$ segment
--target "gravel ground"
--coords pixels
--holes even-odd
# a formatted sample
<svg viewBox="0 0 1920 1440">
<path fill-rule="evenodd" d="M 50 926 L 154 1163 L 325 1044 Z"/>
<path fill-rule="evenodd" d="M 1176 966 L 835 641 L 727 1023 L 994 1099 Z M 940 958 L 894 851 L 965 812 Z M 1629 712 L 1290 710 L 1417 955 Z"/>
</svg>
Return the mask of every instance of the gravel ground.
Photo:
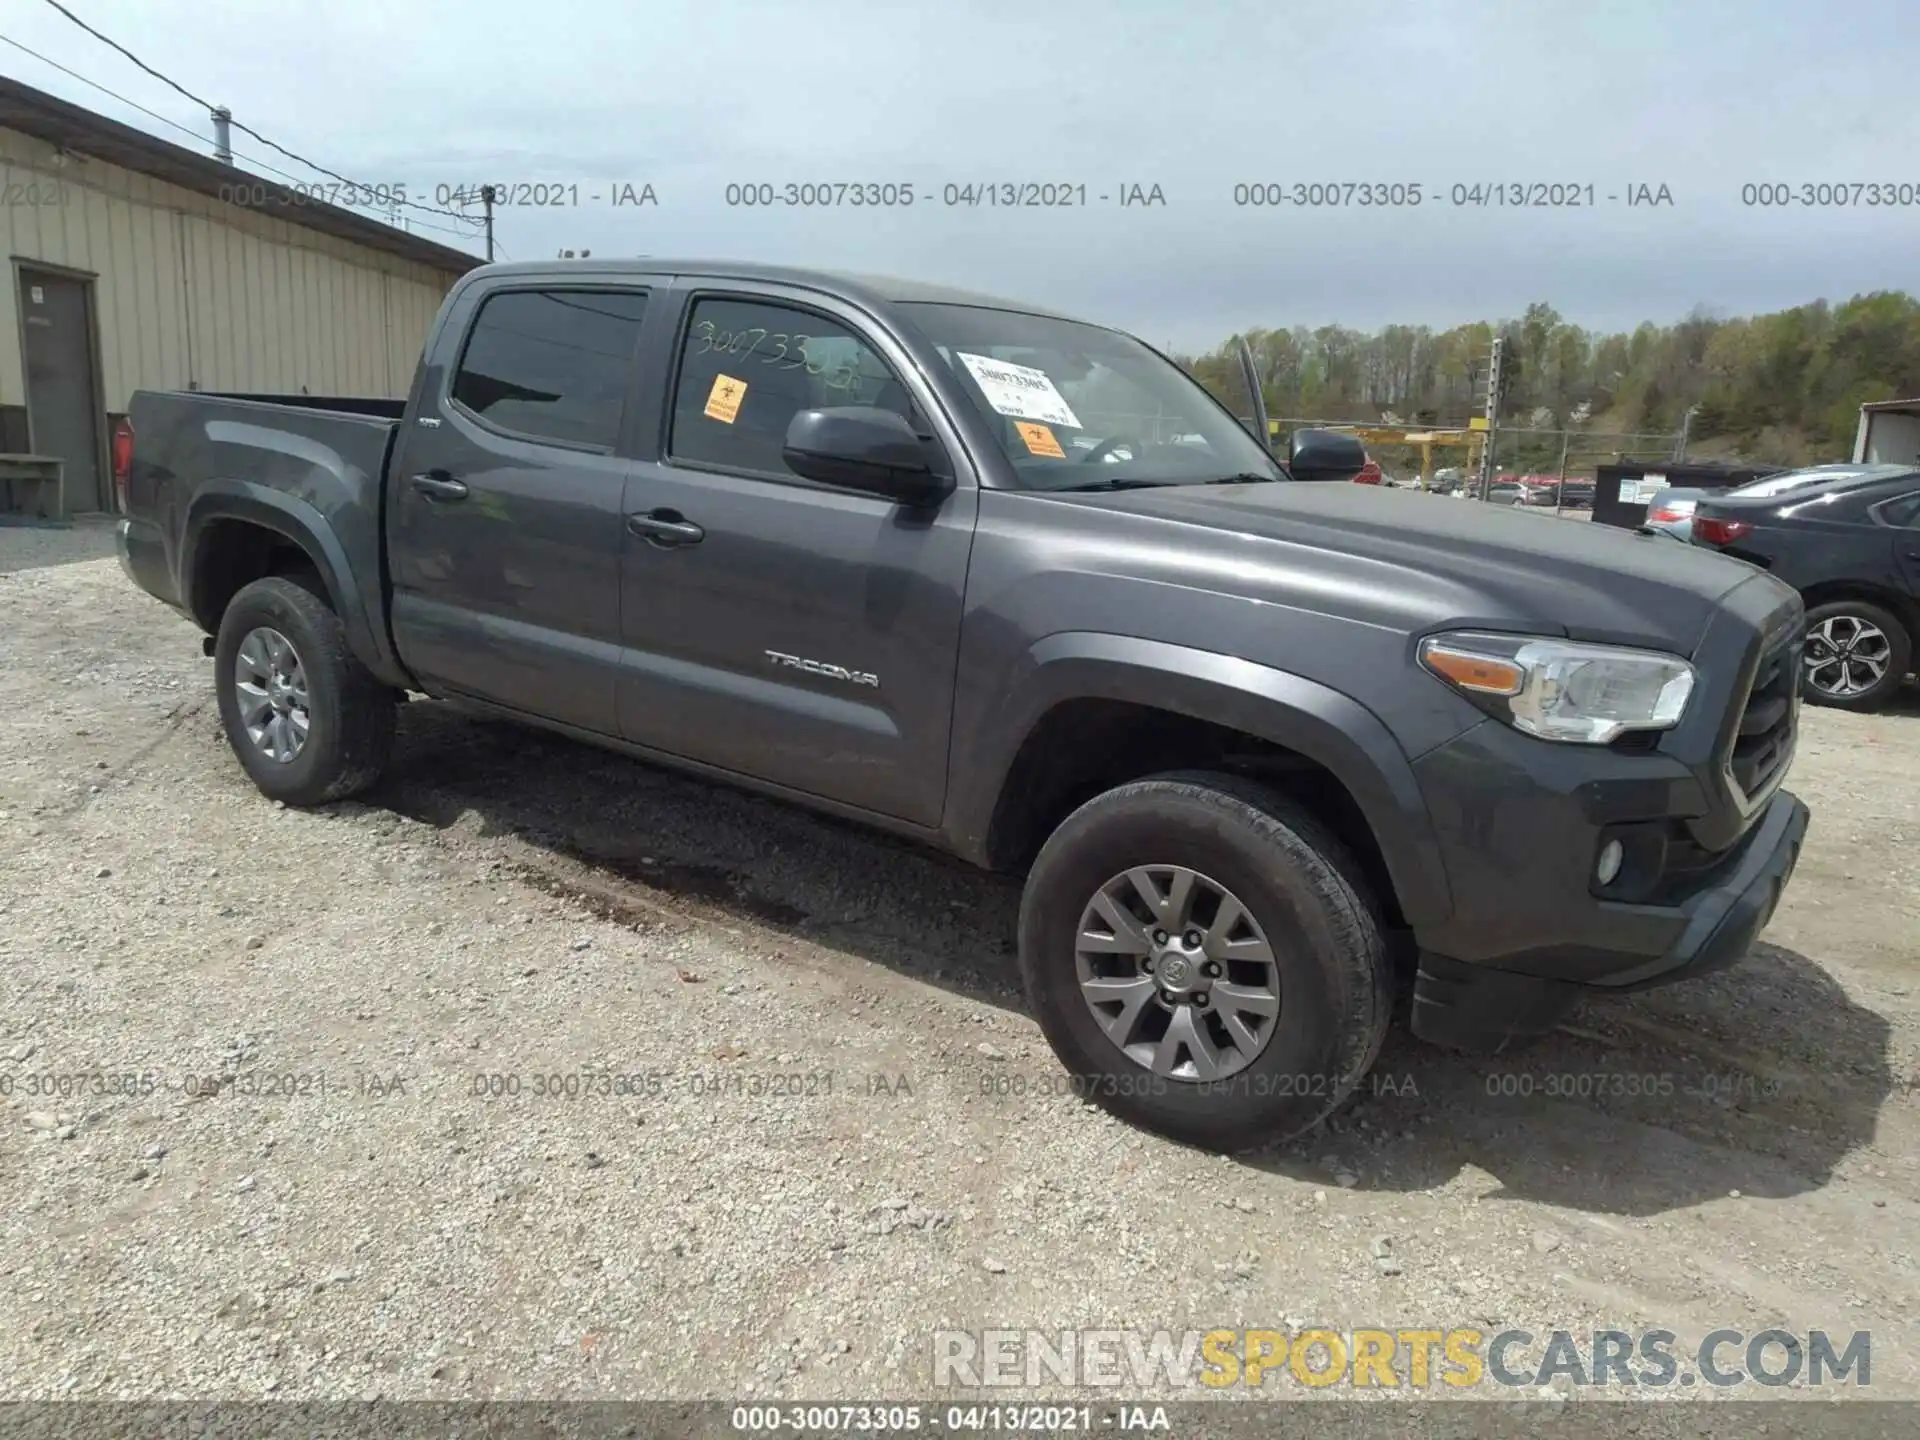
<svg viewBox="0 0 1920 1440">
<path fill-rule="evenodd" d="M 404 707 L 397 775 L 370 803 L 291 812 L 259 797 L 224 748 L 197 635 L 68 532 L 0 529 L 0 1078 L 0 1393 L 7 1397 L 922 1397 L 933 1393 L 932 1334 L 941 1327 L 1594 1327 L 1874 1332 L 1873 1394 L 1920 1397 L 1910 1341 L 1920 1320 L 1920 1188 L 1913 1084 L 1920 1047 L 1920 702 L 1875 718 L 1811 712 L 1792 783 L 1815 811 L 1802 868 L 1757 953 L 1731 973 L 1663 991 L 1590 1003 L 1546 1045 L 1496 1062 L 1445 1056 L 1396 1031 L 1363 1094 L 1317 1133 L 1272 1153 L 1226 1160 L 1139 1134 L 1071 1098 L 1015 987 L 1013 885 L 858 830 L 539 735 L 467 721 L 428 701 Z M 1668 1095 L 1549 1095 L 1562 1075 L 1669 1078 Z M 68 1096 L 26 1093 L 45 1074 L 84 1077 Z M 542 1076 L 583 1076 L 587 1094 L 540 1094 Z"/>
<path fill-rule="evenodd" d="M 34 521 L 0 514 L 0 574 L 41 567 L 109 557 L 114 553 L 112 519 L 105 516 L 90 516 L 63 522 Z"/>
</svg>

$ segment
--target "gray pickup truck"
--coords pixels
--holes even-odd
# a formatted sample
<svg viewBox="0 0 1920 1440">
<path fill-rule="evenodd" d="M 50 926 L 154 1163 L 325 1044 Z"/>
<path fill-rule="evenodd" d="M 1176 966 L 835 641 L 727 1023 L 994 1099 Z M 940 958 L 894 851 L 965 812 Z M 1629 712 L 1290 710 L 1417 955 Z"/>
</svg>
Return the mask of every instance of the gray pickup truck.
<svg viewBox="0 0 1920 1440">
<path fill-rule="evenodd" d="M 1402 995 L 1416 1034 L 1456 1048 L 1496 1049 L 1549 1030 L 1581 992 L 1660 984 L 1737 961 L 1769 918 L 1799 854 L 1808 811 L 1780 786 L 1796 745 L 1802 603 L 1753 566 L 1655 538 L 1343 482 L 1358 452 L 1324 435 L 1283 464 L 1179 367 L 1132 336 L 1023 305 L 918 284 L 741 265 L 600 260 L 483 267 L 447 296 L 406 401 L 141 392 L 115 445 L 121 557 L 133 581 L 202 628 L 231 748 L 262 793 L 318 805 L 373 786 L 392 752 L 396 707 L 411 691 L 857 819 L 1026 878 L 1017 944 L 1033 1012 L 1082 1093 L 1135 1122 L 1213 1149 L 1254 1147 L 1315 1124 L 1364 1077 Z"/>
</svg>

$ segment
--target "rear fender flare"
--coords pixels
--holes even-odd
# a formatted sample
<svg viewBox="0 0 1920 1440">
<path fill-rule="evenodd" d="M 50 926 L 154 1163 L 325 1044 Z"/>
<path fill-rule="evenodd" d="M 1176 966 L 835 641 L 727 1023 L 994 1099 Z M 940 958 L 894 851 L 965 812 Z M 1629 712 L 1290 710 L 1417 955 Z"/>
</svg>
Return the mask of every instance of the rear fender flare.
<svg viewBox="0 0 1920 1440">
<path fill-rule="evenodd" d="M 179 592 L 185 599 L 189 613 L 199 617 L 202 607 L 197 592 L 201 545 L 212 522 L 229 519 L 243 521 L 277 533 L 298 547 L 314 564 L 333 609 L 343 623 L 351 649 L 364 665 L 385 683 L 403 688 L 408 682 L 395 657 L 375 629 L 370 612 L 340 542 L 317 508 L 280 490 L 244 480 L 224 479 L 207 481 L 195 495 L 187 513 L 179 567 Z"/>
</svg>

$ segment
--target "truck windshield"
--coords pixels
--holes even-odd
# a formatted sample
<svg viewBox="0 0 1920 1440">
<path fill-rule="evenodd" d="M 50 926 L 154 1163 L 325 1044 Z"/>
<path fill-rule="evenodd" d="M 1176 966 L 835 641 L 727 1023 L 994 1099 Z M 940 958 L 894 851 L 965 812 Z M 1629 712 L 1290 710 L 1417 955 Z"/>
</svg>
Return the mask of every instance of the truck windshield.
<svg viewBox="0 0 1920 1440">
<path fill-rule="evenodd" d="M 1263 446 L 1184 371 L 1130 336 L 1096 326 L 1020 312 L 944 303 L 912 302 L 901 307 L 935 347 L 990 429 L 1023 487 L 1041 491 L 1287 478 Z"/>
</svg>

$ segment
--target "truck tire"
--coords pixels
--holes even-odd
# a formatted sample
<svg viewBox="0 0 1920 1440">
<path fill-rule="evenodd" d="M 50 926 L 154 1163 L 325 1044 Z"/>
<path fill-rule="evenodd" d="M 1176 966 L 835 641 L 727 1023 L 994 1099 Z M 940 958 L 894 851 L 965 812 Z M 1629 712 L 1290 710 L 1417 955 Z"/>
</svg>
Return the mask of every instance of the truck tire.
<svg viewBox="0 0 1920 1440">
<path fill-rule="evenodd" d="M 1131 782 L 1094 797 L 1065 820 L 1041 849 L 1027 880 L 1019 920 L 1019 961 L 1035 1017 L 1082 1095 L 1141 1127 L 1208 1149 L 1235 1152 L 1277 1142 L 1311 1127 L 1334 1110 L 1374 1064 L 1390 1020 L 1393 986 L 1379 913 L 1358 870 L 1340 843 L 1305 810 L 1264 785 L 1224 774 L 1181 772 Z"/>
<path fill-rule="evenodd" d="M 389 761 L 394 737 L 396 695 L 367 670 L 349 648 L 342 624 L 312 582 L 297 576 L 273 576 L 250 583 L 233 596 L 222 618 L 214 650 L 216 690 L 225 733 L 242 766 L 263 794 L 291 805 L 310 806 L 347 798 L 376 784 Z"/>
<path fill-rule="evenodd" d="M 1884 608 L 1864 600 L 1844 599 L 1816 606 L 1806 615 L 1806 636 L 1803 645 L 1803 696 L 1809 703 L 1854 711 L 1876 710 L 1899 690 L 1913 663 L 1913 638 L 1904 622 Z"/>
</svg>

